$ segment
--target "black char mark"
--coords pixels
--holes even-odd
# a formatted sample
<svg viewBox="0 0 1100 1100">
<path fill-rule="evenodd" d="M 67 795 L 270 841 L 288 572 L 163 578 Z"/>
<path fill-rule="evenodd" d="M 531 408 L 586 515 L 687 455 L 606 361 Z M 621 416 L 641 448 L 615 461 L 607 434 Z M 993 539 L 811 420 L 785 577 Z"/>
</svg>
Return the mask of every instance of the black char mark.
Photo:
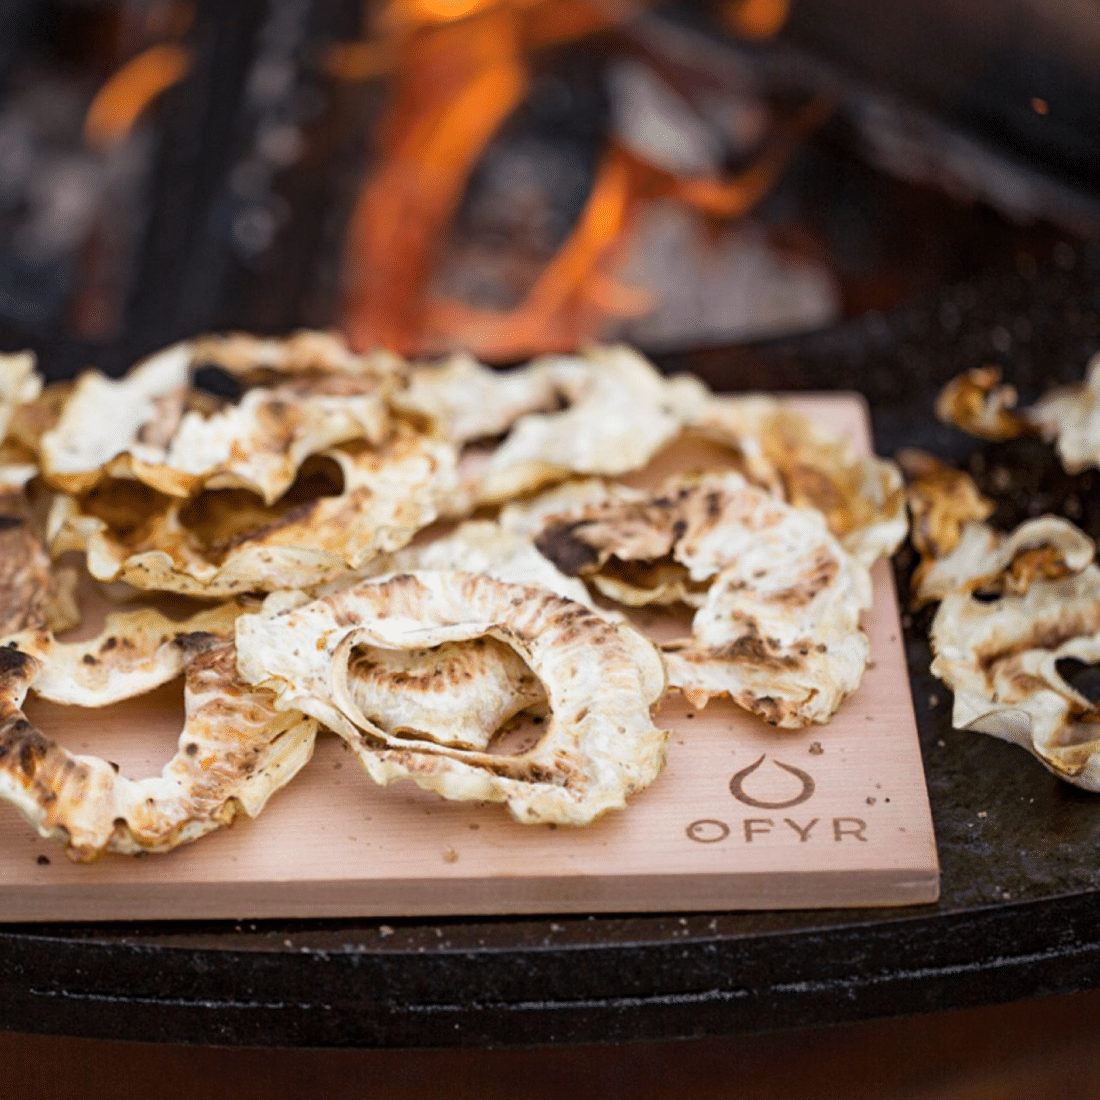
<svg viewBox="0 0 1100 1100">
<path fill-rule="evenodd" d="M 580 538 L 576 532 L 585 525 L 586 520 L 554 524 L 546 528 L 535 540 L 536 548 L 560 570 L 567 575 L 576 576 L 584 570 L 598 564 L 599 560 L 598 552 Z"/>
</svg>

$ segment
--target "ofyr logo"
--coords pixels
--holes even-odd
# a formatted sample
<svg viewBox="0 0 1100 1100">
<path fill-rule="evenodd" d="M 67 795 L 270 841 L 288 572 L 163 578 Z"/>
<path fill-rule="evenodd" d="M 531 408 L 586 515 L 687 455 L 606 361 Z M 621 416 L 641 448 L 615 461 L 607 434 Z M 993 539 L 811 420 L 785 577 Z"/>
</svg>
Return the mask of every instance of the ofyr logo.
<svg viewBox="0 0 1100 1100">
<path fill-rule="evenodd" d="M 766 754 L 762 754 L 755 762 L 734 774 L 731 778 L 729 785 L 730 792 L 737 800 L 748 806 L 763 809 L 786 809 L 808 801 L 814 794 L 816 787 L 814 779 L 804 770 L 777 760 L 773 761 L 775 766 L 787 772 L 799 781 L 801 788 L 794 796 L 783 800 L 773 801 L 760 799 L 746 792 L 744 784 L 763 764 L 766 759 Z"/>
<path fill-rule="evenodd" d="M 811 774 L 798 767 L 773 758 L 771 764 L 797 781 L 797 790 L 793 789 L 790 779 L 783 777 L 783 789 L 792 791 L 784 797 L 760 798 L 761 786 L 770 787 L 772 783 L 753 782 L 753 777 L 765 764 L 768 754 L 762 754 L 758 759 L 732 776 L 729 782 L 729 791 L 734 798 L 746 806 L 761 810 L 784 810 L 807 802 L 815 795 L 816 783 Z M 789 832 L 797 836 L 800 844 L 820 837 L 818 816 L 802 823 L 786 816 L 780 821 L 771 817 L 747 817 L 741 823 L 745 843 L 750 843 L 775 832 L 776 838 Z M 714 818 L 704 818 L 690 823 L 685 830 L 688 839 L 701 844 L 717 844 L 731 837 L 731 826 L 724 821 Z M 836 842 L 848 839 L 866 843 L 867 822 L 860 817 L 835 817 L 831 819 L 831 839 Z M 748 793 L 747 787 L 756 787 L 757 794 Z"/>
</svg>

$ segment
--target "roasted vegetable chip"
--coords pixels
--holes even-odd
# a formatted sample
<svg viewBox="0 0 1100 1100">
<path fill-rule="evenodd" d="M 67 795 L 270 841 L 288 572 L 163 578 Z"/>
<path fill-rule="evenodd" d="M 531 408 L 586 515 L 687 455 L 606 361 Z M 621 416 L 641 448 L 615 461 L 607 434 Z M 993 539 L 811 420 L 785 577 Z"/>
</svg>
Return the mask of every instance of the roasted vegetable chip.
<svg viewBox="0 0 1100 1100">
<path fill-rule="evenodd" d="M 36 358 L 31 352 L 0 353 L 0 443 L 8 434 L 13 418 L 20 407 L 28 404 L 38 398 L 42 390 L 42 382 L 35 372 Z"/>
<path fill-rule="evenodd" d="M 124 581 L 140 589 L 165 591 L 209 598 L 223 598 L 241 593 L 320 585 L 365 564 L 376 555 L 400 548 L 449 506 L 458 490 L 455 452 L 451 445 L 399 425 L 381 447 L 353 443 L 324 452 L 303 469 L 297 488 L 271 507 L 251 493 L 233 490 L 208 490 L 187 503 L 146 490 L 145 499 L 126 482 L 113 482 L 82 498 L 62 495 L 53 505 L 48 530 L 52 553 L 84 550 L 90 575 L 103 582 Z"/>
<path fill-rule="evenodd" d="M 1009 535 L 1004 535 L 981 523 L 969 522 L 962 529 L 960 538 L 953 550 L 939 559 L 929 562 L 927 569 L 913 579 L 917 604 L 940 600 L 955 592 L 981 592 L 986 595 L 1001 594 L 1023 595 L 1035 580 L 1057 580 L 1083 570 L 1093 559 L 1095 550 L 1092 540 L 1072 524 L 1060 517 L 1046 516 L 1025 522 Z"/>
<path fill-rule="evenodd" d="M 688 426 L 707 437 L 734 449 L 740 456 L 740 471 L 753 483 L 775 491 L 792 505 L 815 508 L 825 516 L 828 527 L 848 552 L 869 568 L 877 558 L 890 556 L 904 540 L 908 528 L 904 487 L 900 471 L 894 463 L 877 457 L 865 457 L 854 454 L 846 441 L 824 430 L 806 415 L 768 396 L 754 395 L 743 397 L 715 397 L 702 406 Z"/>
<path fill-rule="evenodd" d="M 907 480 L 906 488 L 911 516 L 911 539 L 921 558 L 912 580 L 913 601 L 916 606 L 938 597 L 931 593 L 939 589 L 941 581 L 937 580 L 930 589 L 925 579 L 940 559 L 954 551 L 968 525 L 985 520 L 995 509 L 993 501 L 981 494 L 970 475 L 954 468 L 929 453 L 907 448 L 896 456 Z"/>
<path fill-rule="evenodd" d="M 937 400 L 936 409 L 941 419 L 981 438 L 999 440 L 1038 434 L 1054 445 L 1067 472 L 1075 474 L 1091 467 L 1100 468 L 1100 355 L 1095 355 L 1089 363 L 1083 383 L 1056 388 L 1044 396 L 1033 406 L 1016 412 L 1017 394 L 1012 386 L 1001 384 L 1001 373 L 996 367 L 978 368 L 950 382 Z"/>
<path fill-rule="evenodd" d="M 21 631 L 45 629 L 49 621 L 49 609 L 54 583 L 50 560 L 43 542 L 33 523 L 28 504 L 20 489 L 0 491 L 0 640 Z"/>
<path fill-rule="evenodd" d="M 954 690 L 953 724 L 956 728 L 977 730 L 1019 744 L 1039 759 L 1054 774 L 1076 786 L 1100 791 L 1100 707 L 1068 682 L 1064 671 L 1071 664 L 1094 665 L 1100 662 L 1100 571 L 1093 563 L 1053 579 L 1035 578 L 1020 595 L 1008 591 L 993 600 L 978 599 L 964 588 L 945 595 L 931 628 L 935 658 L 931 670 Z M 1022 528 L 1004 541 L 1007 546 L 1020 541 Z"/>
<path fill-rule="evenodd" d="M 1100 354 L 1093 358 L 1088 366 L 1086 380 L 1081 384 L 1054 390 L 1039 401 L 1031 412 L 1031 418 L 1046 440 L 1055 440 L 1056 448 L 1068 473 L 1078 473 L 1090 467 L 1100 468 Z"/>
<path fill-rule="evenodd" d="M 555 412 L 571 402 L 589 384 L 591 371 L 581 359 L 556 357 L 540 360 L 521 368 L 507 371 L 495 370 L 479 363 L 467 354 L 457 354 L 438 364 L 414 366 L 408 387 L 395 394 L 395 403 L 402 409 L 415 412 L 434 421 L 449 439 L 460 444 L 503 436 L 523 415 Z"/>
<path fill-rule="evenodd" d="M 317 724 L 299 713 L 274 710 L 270 694 L 249 687 L 238 676 L 231 624 L 241 609 L 230 605 L 177 624 L 150 610 L 113 615 L 99 636 L 85 643 L 62 644 L 45 633 L 27 633 L 9 641 L 0 651 L 0 791 L 43 836 L 62 840 L 72 860 L 86 863 L 108 852 L 131 854 L 167 851 L 244 816 L 256 817 L 271 795 L 295 775 L 311 756 Z M 22 710 L 28 690 L 51 701 L 86 706 L 100 706 L 139 694 L 181 675 L 185 676 L 185 723 L 176 753 L 158 776 L 135 780 L 122 775 L 112 763 L 94 756 L 76 755 L 35 728 Z"/>
<path fill-rule="evenodd" d="M 117 381 L 90 370 L 78 380 L 53 426 L 44 433 L 38 446 L 43 474 L 54 487 L 80 495 L 108 477 L 133 478 L 162 493 L 185 498 L 204 488 L 243 488 L 257 493 L 270 505 L 288 489 L 305 459 L 334 445 L 361 439 L 376 444 L 389 428 L 387 373 L 364 370 L 315 375 L 293 373 L 244 391 L 236 402 L 217 401 L 191 387 L 198 366 L 219 349 L 237 369 L 243 371 L 235 338 L 206 338 L 169 347 L 146 360 Z M 259 350 L 269 342 L 254 342 L 258 365 L 289 370 L 296 362 L 289 356 L 262 356 Z"/>
<path fill-rule="evenodd" d="M 970 371 L 949 382 L 940 393 L 935 404 L 935 411 L 940 420 L 980 438 L 993 441 L 1010 439 L 1027 434 L 1033 434 L 1035 429 L 1026 415 L 1015 411 L 1018 403 L 1018 394 L 1014 386 L 1002 383 L 1002 372 L 997 367 L 981 367 Z"/>
<path fill-rule="evenodd" d="M 820 511 L 795 507 L 731 472 L 673 479 L 652 493 L 609 486 L 603 499 L 547 518 L 535 544 L 563 571 L 586 578 L 604 594 L 634 605 L 682 601 L 696 607 L 691 637 L 662 645 L 670 683 L 698 707 L 715 695 L 725 695 L 773 725 L 796 727 L 827 720 L 859 684 L 869 656 L 869 642 L 860 627 L 860 613 L 871 605 L 871 584 L 866 568 L 844 550 L 828 529 Z"/>
<path fill-rule="evenodd" d="M 680 433 L 691 412 L 704 402 L 709 393 L 699 381 L 686 377 L 664 379 L 644 358 L 622 346 L 591 349 L 581 360 L 569 359 L 556 368 L 550 359 L 544 369 L 557 369 L 566 377 L 566 369 L 582 365 L 575 382 L 559 384 L 568 407 L 556 412 L 531 413 L 518 419 L 479 473 L 476 495 L 481 502 L 498 503 L 576 475 L 618 475 L 638 469 Z"/>
<path fill-rule="evenodd" d="M 236 628 L 241 670 L 248 682 L 274 690 L 281 706 L 308 712 L 351 744 L 370 776 L 383 785 L 404 777 L 447 798 L 504 801 L 519 821 L 585 824 L 608 810 L 624 807 L 627 796 L 651 784 L 663 766 L 668 732 L 654 727 L 649 711 L 664 690 L 664 672 L 655 647 L 634 630 L 604 620 L 586 607 L 549 592 L 466 573 L 419 572 L 364 582 L 322 599 L 288 608 L 286 597 L 274 597 L 266 613 L 242 617 Z M 385 713 L 386 693 L 378 694 L 355 671 L 382 651 L 412 655 L 407 694 L 450 694 L 452 675 L 470 675 L 472 688 L 455 695 L 476 707 L 476 716 L 454 712 L 435 729 L 411 728 L 398 710 Z M 499 647 L 484 644 L 490 639 L 517 655 L 546 696 L 545 732 L 535 746 L 516 753 L 492 751 L 492 725 L 530 696 L 531 686 L 515 674 L 502 680 Z M 488 750 L 477 751 L 452 745 L 451 718 L 467 744 L 486 743 Z M 436 677 L 423 651 L 443 648 Z M 455 646 L 474 647 L 474 653 L 459 660 Z M 483 732 L 476 740 L 468 731 L 481 725 Z"/>
</svg>

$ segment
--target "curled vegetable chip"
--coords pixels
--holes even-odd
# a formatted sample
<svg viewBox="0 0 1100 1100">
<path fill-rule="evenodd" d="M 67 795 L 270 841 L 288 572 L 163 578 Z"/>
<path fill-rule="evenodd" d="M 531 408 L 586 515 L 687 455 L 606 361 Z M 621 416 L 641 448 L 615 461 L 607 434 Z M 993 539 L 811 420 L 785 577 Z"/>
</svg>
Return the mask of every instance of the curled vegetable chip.
<svg viewBox="0 0 1100 1100">
<path fill-rule="evenodd" d="M 50 629 L 62 631 L 73 628 L 81 621 L 75 595 L 76 573 L 69 565 L 52 565 L 46 548 L 40 523 L 23 488 L 23 477 L 4 466 L 0 456 L 0 640 L 19 632 Z M 10 483 L 4 484 L 4 473 L 10 474 Z"/>
<path fill-rule="evenodd" d="M 294 356 L 294 338 L 286 342 L 210 337 L 172 346 L 142 362 L 121 379 L 111 379 L 93 370 L 82 375 L 64 402 L 55 423 L 42 435 L 38 448 L 43 474 L 52 485 L 69 493 L 83 494 L 107 478 L 131 478 L 170 496 L 188 497 L 202 488 L 243 488 L 257 493 L 270 505 L 288 489 L 304 459 L 336 444 L 361 439 L 379 443 L 389 426 L 386 372 L 343 370 L 311 376 Z M 241 342 L 253 350 L 256 364 L 291 373 L 244 391 L 236 402 L 217 401 L 190 388 L 193 373 L 204 361 L 220 352 L 243 373 Z M 283 350 L 282 356 L 261 353 L 271 347 Z"/>
<path fill-rule="evenodd" d="M 511 529 L 528 532 L 544 555 L 564 572 L 581 576 L 604 597 L 628 607 L 684 602 L 697 607 L 707 586 L 701 581 L 693 580 L 684 564 L 671 555 L 677 526 L 684 523 L 674 506 L 658 504 L 663 495 L 591 479 L 560 486 L 526 502 L 507 507 L 501 514 L 501 523 Z"/>
<path fill-rule="evenodd" d="M 437 730 L 436 739 L 456 747 L 486 749 L 494 733 L 511 718 L 534 707 L 545 708 L 545 693 L 515 650 L 491 638 L 482 638 L 475 647 L 465 643 L 417 651 L 373 650 L 370 657 L 354 661 L 351 682 L 357 699 L 372 722 L 388 730 Z M 423 570 L 474 573 L 530 588 L 541 588 L 595 609 L 585 584 L 558 571 L 527 538 L 492 521 L 468 521 L 445 536 L 374 559 L 366 570 L 318 589 L 316 596 L 332 595 L 368 577 Z M 614 612 L 598 610 L 604 618 L 616 617 Z"/>
<path fill-rule="evenodd" d="M 0 494 L 7 496 L 21 493 L 39 471 L 33 456 L 17 443 L 9 441 L 0 445 Z"/>
<path fill-rule="evenodd" d="M 0 494 L 7 496 L 17 495 L 39 471 L 33 452 L 14 431 L 17 419 L 41 397 L 42 381 L 35 372 L 36 358 L 30 351 L 6 354 L 0 352 Z"/>
<path fill-rule="evenodd" d="M 1041 399 L 1031 411 L 1030 418 L 1048 441 L 1053 440 L 1064 466 L 1069 473 L 1078 473 L 1090 467 L 1100 468 L 1100 355 L 1096 355 L 1090 362 L 1084 384 L 1056 389 Z"/>
<path fill-rule="evenodd" d="M 62 840 L 72 860 L 86 863 L 109 851 L 127 854 L 166 851 L 231 822 L 241 814 L 255 818 L 272 794 L 292 778 L 311 756 L 317 723 L 296 713 L 272 709 L 270 695 L 248 687 L 237 674 L 231 624 L 241 609 L 234 606 L 212 610 L 179 624 L 151 611 L 112 615 L 100 635 L 88 642 L 64 644 L 43 633 L 24 633 L 0 649 L 0 791 L 43 836 Z M 138 694 L 185 675 L 185 723 L 176 753 L 158 776 L 132 780 L 103 758 L 74 754 L 36 729 L 22 710 L 28 691 L 56 702 L 96 707 Z"/>
<path fill-rule="evenodd" d="M 457 493 L 456 455 L 452 446 L 397 424 L 391 437 L 379 448 L 353 443 L 313 457 L 319 490 L 303 475 L 301 500 L 293 493 L 269 508 L 252 494 L 237 490 L 207 491 L 187 503 L 167 497 L 144 500 L 125 482 L 114 482 L 83 498 L 59 496 L 50 514 L 48 530 L 51 552 L 84 551 L 90 575 L 101 581 L 124 581 L 138 588 L 220 599 L 240 593 L 319 585 L 407 543 L 417 531 L 434 521 Z"/>
<path fill-rule="evenodd" d="M 699 381 L 686 377 L 664 379 L 644 358 L 622 346 L 593 348 L 582 359 L 548 360 L 541 369 L 561 371 L 559 387 L 570 404 L 561 411 L 522 415 L 479 473 L 478 499 L 483 502 L 501 502 L 577 474 L 614 476 L 638 469 L 680 433 L 692 410 L 706 400 L 708 392 Z M 568 372 L 578 365 L 584 366 L 574 382 L 566 382 Z"/>
<path fill-rule="evenodd" d="M 732 471 L 671 480 L 652 494 L 612 487 L 603 501 L 548 518 L 536 545 L 565 572 L 633 588 L 637 605 L 647 584 L 654 602 L 665 602 L 677 592 L 696 607 L 691 638 L 662 645 L 670 683 L 698 707 L 714 695 L 725 695 L 773 725 L 796 727 L 826 720 L 859 684 L 869 656 L 869 643 L 859 624 L 860 613 L 871 604 L 870 578 L 865 567 L 842 548 L 815 509 L 795 508 Z M 640 561 L 652 569 L 641 581 L 633 568 Z M 614 585 L 600 584 L 605 595 L 615 592 Z"/>
<path fill-rule="evenodd" d="M 553 412 L 583 390 L 590 380 L 590 369 L 579 359 L 556 357 L 539 360 L 518 369 L 503 371 L 486 367 L 466 354 L 457 354 L 439 364 L 414 366 L 408 387 L 395 394 L 394 401 L 399 407 L 428 417 L 439 425 L 448 439 L 460 444 L 503 435 L 523 415 Z"/>
<path fill-rule="evenodd" d="M 940 420 L 983 439 L 997 441 L 1015 438 L 1021 435 L 1034 433 L 1034 428 L 1027 417 L 1015 411 L 1019 395 L 1014 387 L 1001 382 L 1002 376 L 1000 369 L 991 366 L 973 369 L 954 379 L 945 386 L 936 400 L 935 411 Z"/>
<path fill-rule="evenodd" d="M 1039 759 L 1053 774 L 1077 786 L 1100 791 L 1100 709 L 1067 681 L 1064 671 L 1075 662 L 1090 665 L 1100 662 L 1100 570 L 1093 564 L 1055 580 L 1035 579 L 1022 595 L 1007 594 L 988 602 L 975 599 L 969 591 L 959 589 L 945 596 L 932 623 L 933 670 L 954 692 L 953 724 L 956 728 L 977 730 L 1019 744 Z"/>
<path fill-rule="evenodd" d="M 358 711 L 368 722 L 392 736 L 423 739 L 428 730 L 432 741 L 451 748 L 486 751 L 498 730 L 508 721 L 530 708 L 546 709 L 546 694 L 517 651 L 491 637 L 482 637 L 475 646 L 464 642 L 451 642 L 427 649 L 397 650 L 367 646 L 359 647 L 349 665 L 348 686 Z"/>
<path fill-rule="evenodd" d="M 42 381 L 35 372 L 36 358 L 30 351 L 11 353 L 0 353 L 0 443 L 8 434 L 10 425 L 18 409 L 39 397 L 42 389 Z"/>
<path fill-rule="evenodd" d="M 931 562 L 915 582 L 917 603 L 940 600 L 954 592 L 1004 593 L 1022 596 L 1037 579 L 1052 581 L 1081 571 L 1093 560 L 1095 549 L 1092 540 L 1072 524 L 1058 517 L 1046 516 L 1024 522 L 1007 537 L 982 523 L 969 522 L 962 529 L 960 538 L 951 552 Z"/>
<path fill-rule="evenodd" d="M 906 476 L 908 501 L 912 518 L 911 539 L 922 559 L 912 578 L 913 599 L 917 606 L 937 597 L 931 594 L 942 583 L 938 580 L 928 589 L 926 578 L 939 560 L 954 551 L 968 525 L 981 522 L 993 512 L 995 504 L 982 494 L 969 474 L 948 465 L 929 453 L 913 449 L 906 449 L 898 453 L 897 460 Z"/>
<path fill-rule="evenodd" d="M 649 711 L 664 689 L 664 672 L 655 647 L 634 630 L 602 619 L 587 608 L 549 592 L 460 572 L 419 572 L 362 582 L 341 592 L 293 608 L 275 599 L 270 613 L 241 617 L 237 629 L 240 669 L 248 681 L 274 690 L 281 706 L 303 710 L 337 732 L 353 747 L 370 776 L 383 785 L 403 777 L 448 798 L 503 801 L 519 821 L 585 824 L 606 811 L 624 806 L 627 796 L 653 782 L 663 765 L 669 731 L 654 728 Z M 449 745 L 445 729 L 405 729 L 379 713 L 378 699 L 356 675 L 357 662 L 383 651 L 418 653 L 458 644 L 476 647 L 488 638 L 516 653 L 544 691 L 549 714 L 544 734 L 535 747 L 512 753 L 487 750 L 477 751 Z M 502 693 L 503 704 L 489 707 L 486 688 L 493 680 L 475 660 L 463 666 L 482 686 L 480 711 L 494 722 L 509 709 L 515 689 Z M 409 684 L 409 692 L 451 691 L 447 678 L 457 666 L 450 650 L 435 679 L 428 668 Z M 457 727 L 469 729 L 470 720 L 455 713 Z M 487 645 L 486 667 L 496 663 Z"/>
<path fill-rule="evenodd" d="M 27 502 L 22 492 L 17 490 L 0 491 L 0 639 L 25 630 L 45 629 L 48 621 L 48 608 L 52 583 L 49 557 L 42 540 L 33 524 Z"/>
<path fill-rule="evenodd" d="M 825 430 L 807 416 L 765 395 L 714 397 L 700 407 L 688 426 L 706 437 L 735 449 L 741 456 L 740 471 L 752 482 L 775 491 L 792 505 L 816 508 L 825 516 L 829 528 L 846 550 L 868 568 L 879 558 L 891 556 L 904 539 L 908 528 L 902 475 L 895 464 L 880 458 L 854 455 L 846 441 Z"/>
<path fill-rule="evenodd" d="M 1018 397 L 1013 387 L 1001 384 L 1001 371 L 991 367 L 973 370 L 950 382 L 937 400 L 936 409 L 941 419 L 981 438 L 999 440 L 1040 433 L 1046 441 L 1054 444 L 1067 472 L 1075 474 L 1091 467 L 1100 468 L 1100 354 L 1089 362 L 1083 383 L 1054 389 L 1033 406 L 1014 412 Z"/>
</svg>

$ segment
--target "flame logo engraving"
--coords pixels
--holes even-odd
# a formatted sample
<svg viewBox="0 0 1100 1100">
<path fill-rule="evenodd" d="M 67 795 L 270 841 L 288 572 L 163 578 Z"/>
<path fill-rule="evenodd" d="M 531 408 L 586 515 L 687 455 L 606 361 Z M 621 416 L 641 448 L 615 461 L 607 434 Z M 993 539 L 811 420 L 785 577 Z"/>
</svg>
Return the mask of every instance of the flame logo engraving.
<svg viewBox="0 0 1100 1100">
<path fill-rule="evenodd" d="M 815 792 L 816 785 L 814 779 L 803 770 L 773 759 L 774 764 L 797 778 L 802 785 L 802 789 L 795 797 L 782 801 L 765 801 L 757 799 L 746 793 L 743 786 L 746 779 L 760 768 L 766 758 L 766 754 L 762 754 L 755 762 L 738 772 L 731 778 L 729 786 L 731 794 L 742 803 L 759 809 L 782 809 L 791 807 L 809 800 Z"/>
</svg>

